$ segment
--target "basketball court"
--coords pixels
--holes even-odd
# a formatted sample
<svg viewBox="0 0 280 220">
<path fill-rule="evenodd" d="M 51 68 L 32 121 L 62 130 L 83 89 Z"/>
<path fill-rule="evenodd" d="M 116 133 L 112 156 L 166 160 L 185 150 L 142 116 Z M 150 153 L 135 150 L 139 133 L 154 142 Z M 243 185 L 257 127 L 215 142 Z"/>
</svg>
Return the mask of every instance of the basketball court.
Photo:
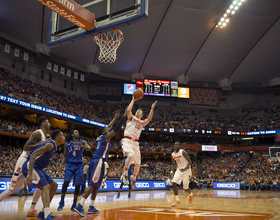
<svg viewBox="0 0 280 220">
<path fill-rule="evenodd" d="M 181 191 L 179 192 L 180 198 L 182 203 L 176 207 L 170 207 L 174 200 L 174 196 L 172 191 L 133 191 L 131 201 L 127 196 L 127 190 L 121 193 L 120 199 L 116 199 L 116 192 L 98 193 L 95 203 L 95 207 L 102 211 L 98 214 L 93 214 L 83 217 L 76 213 L 70 211 L 73 198 L 73 194 L 67 194 L 65 200 L 65 206 L 62 212 L 57 211 L 58 204 L 60 200 L 60 194 L 56 194 L 51 203 L 51 212 L 57 217 L 54 219 L 65 220 L 110 220 L 129 219 L 127 220 L 143 219 L 147 220 L 154 219 L 178 220 L 183 219 L 202 220 L 219 220 L 234 219 L 238 220 L 247 219 L 261 220 L 272 219 L 280 219 L 279 209 L 280 203 L 280 192 L 276 191 L 224 190 L 193 190 L 194 196 L 194 200 L 192 204 L 188 204 L 188 196 Z M 2 202 L 0 207 L 1 219 L 9 220 L 38 219 L 36 218 L 26 218 L 25 216 L 32 200 L 32 196 L 24 197 L 11 196 Z M 91 200 L 88 198 L 85 204 L 85 212 L 87 212 Z M 41 200 L 36 207 L 38 210 L 42 208 Z"/>
</svg>

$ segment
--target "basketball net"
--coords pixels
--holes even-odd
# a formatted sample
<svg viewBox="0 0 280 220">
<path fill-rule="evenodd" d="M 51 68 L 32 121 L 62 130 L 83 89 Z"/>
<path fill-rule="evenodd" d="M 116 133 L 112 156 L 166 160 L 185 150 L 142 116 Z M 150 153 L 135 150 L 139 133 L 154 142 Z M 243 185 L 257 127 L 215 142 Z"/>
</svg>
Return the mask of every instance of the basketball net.
<svg viewBox="0 0 280 220">
<path fill-rule="evenodd" d="M 118 48 L 124 39 L 123 34 L 120 30 L 116 29 L 111 31 L 94 36 L 93 39 L 96 42 L 100 49 L 99 61 L 103 63 L 113 63 L 117 60 L 117 56 L 116 52 Z"/>
</svg>

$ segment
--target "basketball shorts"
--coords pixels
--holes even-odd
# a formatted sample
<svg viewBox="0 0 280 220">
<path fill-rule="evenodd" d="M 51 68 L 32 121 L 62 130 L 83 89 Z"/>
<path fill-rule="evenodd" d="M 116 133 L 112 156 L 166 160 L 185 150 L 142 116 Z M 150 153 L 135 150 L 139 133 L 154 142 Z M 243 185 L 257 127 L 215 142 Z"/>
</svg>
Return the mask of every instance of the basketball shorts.
<svg viewBox="0 0 280 220">
<path fill-rule="evenodd" d="M 98 159 L 92 159 L 89 166 L 88 179 L 88 185 L 92 186 L 98 189 L 100 188 L 103 179 L 104 173 L 104 171 L 105 167 L 104 162 L 102 158 Z"/>
<path fill-rule="evenodd" d="M 133 158 L 131 162 L 131 164 L 136 164 L 140 166 L 141 162 L 141 155 L 139 147 L 139 143 L 138 141 L 134 141 L 126 138 L 124 138 L 121 140 L 122 146 L 122 150 L 124 155 L 127 155 L 127 153 L 131 153 L 133 154 Z"/>
<path fill-rule="evenodd" d="M 176 183 L 177 184 L 181 184 L 181 181 L 183 181 L 183 187 L 184 189 L 188 189 L 189 187 L 189 179 L 191 178 L 192 174 L 191 168 L 187 169 L 186 171 L 182 172 L 177 168 L 177 169 L 172 180 L 172 182 Z"/>
<path fill-rule="evenodd" d="M 72 177 L 74 177 L 74 180 L 73 185 L 83 185 L 83 163 L 67 163 L 66 165 L 64 177 L 64 181 L 71 181 Z"/>
<path fill-rule="evenodd" d="M 22 172 L 22 168 L 24 163 L 26 162 L 27 158 L 23 156 L 20 156 L 17 161 L 13 174 L 11 181 L 10 187 L 8 187 L 12 190 L 19 190 L 23 188 L 24 186 L 25 178 Z"/>
<path fill-rule="evenodd" d="M 49 184 L 53 182 L 52 178 L 46 173 L 38 167 L 37 168 L 35 163 L 34 168 L 32 174 L 32 184 L 29 185 L 28 188 L 30 192 L 33 188 L 39 188 L 44 186 L 45 185 Z M 29 162 L 26 161 L 23 166 L 23 173 L 24 177 L 26 177 L 28 173 L 28 168 Z"/>
</svg>

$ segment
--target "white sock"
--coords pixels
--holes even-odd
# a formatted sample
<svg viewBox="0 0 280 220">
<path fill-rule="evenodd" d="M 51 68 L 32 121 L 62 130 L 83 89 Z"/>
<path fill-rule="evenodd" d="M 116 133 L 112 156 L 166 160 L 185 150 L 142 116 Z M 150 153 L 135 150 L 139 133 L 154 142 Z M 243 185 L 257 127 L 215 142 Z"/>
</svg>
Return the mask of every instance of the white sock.
<svg viewBox="0 0 280 220">
<path fill-rule="evenodd" d="M 124 170 L 124 175 L 127 176 L 128 176 L 128 170 Z"/>
<path fill-rule="evenodd" d="M 176 195 L 175 198 L 175 200 L 179 200 L 179 195 Z"/>
<path fill-rule="evenodd" d="M 79 203 L 80 203 L 83 207 L 86 200 L 85 198 L 82 198 Z"/>
<path fill-rule="evenodd" d="M 34 202 L 32 202 L 30 207 L 29 211 L 34 211 L 36 204 L 32 204 Z"/>
<path fill-rule="evenodd" d="M 38 188 L 37 188 L 34 193 L 33 196 L 31 205 L 29 211 L 34 211 L 36 204 L 41 196 L 42 192 L 42 190 L 41 190 Z M 33 202 L 34 204 L 35 205 L 32 204 Z"/>
<path fill-rule="evenodd" d="M 48 207 L 46 208 L 44 208 L 44 218 L 48 218 L 47 217 L 50 213 L 50 208 Z"/>
<path fill-rule="evenodd" d="M 95 200 L 91 200 L 91 206 L 95 206 L 94 205 Z"/>
</svg>

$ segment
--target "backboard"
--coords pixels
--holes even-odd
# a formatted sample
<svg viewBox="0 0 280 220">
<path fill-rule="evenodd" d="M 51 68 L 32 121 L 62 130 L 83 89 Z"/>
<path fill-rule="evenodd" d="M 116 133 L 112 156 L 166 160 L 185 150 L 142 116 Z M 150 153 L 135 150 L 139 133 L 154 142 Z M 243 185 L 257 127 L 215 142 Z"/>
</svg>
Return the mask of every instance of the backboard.
<svg viewBox="0 0 280 220">
<path fill-rule="evenodd" d="M 56 13 L 52 11 L 52 17 L 49 23 L 47 44 L 51 47 L 55 47 L 63 45 L 84 38 L 95 36 L 95 35 L 127 25 L 129 25 L 145 18 L 148 16 L 148 0 L 74 0 L 79 4 L 91 12 L 95 14 L 95 25 L 93 29 L 89 30 L 85 30 L 80 28 Z"/>
</svg>

